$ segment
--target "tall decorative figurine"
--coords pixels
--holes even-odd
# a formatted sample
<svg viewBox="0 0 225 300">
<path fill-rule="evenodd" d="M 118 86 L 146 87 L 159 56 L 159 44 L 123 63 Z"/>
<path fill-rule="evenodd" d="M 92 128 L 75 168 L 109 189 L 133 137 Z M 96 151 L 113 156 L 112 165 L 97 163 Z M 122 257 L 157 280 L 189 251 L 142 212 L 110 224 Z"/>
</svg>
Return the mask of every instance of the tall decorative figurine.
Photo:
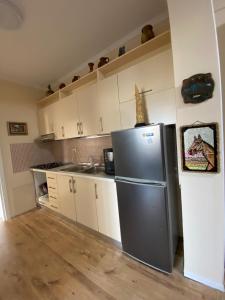
<svg viewBox="0 0 225 300">
<path fill-rule="evenodd" d="M 144 126 L 146 125 L 145 120 L 145 110 L 142 96 L 140 94 L 137 86 L 135 83 L 135 90 L 136 106 L 136 123 L 135 127 L 139 127 Z"/>
</svg>

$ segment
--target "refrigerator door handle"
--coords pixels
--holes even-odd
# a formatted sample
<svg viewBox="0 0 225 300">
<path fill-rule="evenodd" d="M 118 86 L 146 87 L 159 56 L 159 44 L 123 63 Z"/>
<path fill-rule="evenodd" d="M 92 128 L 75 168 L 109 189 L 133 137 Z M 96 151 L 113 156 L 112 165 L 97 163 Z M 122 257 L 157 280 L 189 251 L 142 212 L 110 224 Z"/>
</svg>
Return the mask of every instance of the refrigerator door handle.
<svg viewBox="0 0 225 300">
<path fill-rule="evenodd" d="M 117 178 L 116 177 L 115 182 L 127 183 L 132 184 L 145 185 L 149 185 L 158 187 L 162 187 L 164 188 L 166 187 L 166 183 L 165 182 L 161 182 L 147 181 L 139 181 L 135 179 L 136 180 L 128 179 Z"/>
</svg>

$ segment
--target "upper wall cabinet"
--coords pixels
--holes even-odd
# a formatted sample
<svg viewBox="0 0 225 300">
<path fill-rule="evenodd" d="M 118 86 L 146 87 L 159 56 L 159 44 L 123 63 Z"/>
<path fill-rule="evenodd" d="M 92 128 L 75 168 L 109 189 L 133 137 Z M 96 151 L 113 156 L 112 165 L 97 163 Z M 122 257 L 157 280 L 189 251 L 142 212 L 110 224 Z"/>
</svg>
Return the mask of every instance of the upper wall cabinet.
<svg viewBox="0 0 225 300">
<path fill-rule="evenodd" d="M 145 91 L 152 90 L 154 94 L 154 92 L 174 87 L 173 63 L 172 58 L 172 53 L 171 49 L 168 49 L 138 63 L 133 66 L 126 69 L 118 73 L 119 100 L 121 102 L 130 100 L 134 98 L 134 87 L 136 83 L 140 91 Z"/>
<path fill-rule="evenodd" d="M 103 79 L 98 82 L 98 103 L 100 115 L 99 121 L 100 125 L 100 133 L 110 133 L 111 131 L 118 130 L 121 128 L 120 119 L 119 102 L 118 97 L 118 92 L 117 75 L 114 75 L 107 78 Z"/>
<path fill-rule="evenodd" d="M 54 133 L 54 103 L 49 104 L 49 105 L 39 108 L 38 114 L 39 120 L 39 127 L 40 135 L 51 134 L 49 133 Z"/>
<path fill-rule="evenodd" d="M 152 93 L 147 93 L 143 95 L 146 111 L 146 122 L 151 123 L 159 123 L 172 124 L 176 123 L 176 107 L 175 88 L 164 90 L 156 93 L 150 94 Z M 120 103 L 121 123 L 123 129 L 133 128 L 136 123 L 136 103 L 134 99 L 132 100 Z"/>
<path fill-rule="evenodd" d="M 55 110 L 55 129 L 56 139 L 63 139 L 77 137 L 79 136 L 80 129 L 79 125 L 79 121 L 78 106 L 76 94 L 75 93 L 62 99 L 57 102 L 56 101 Z"/>
<path fill-rule="evenodd" d="M 78 107 L 80 124 L 80 135 L 82 136 L 95 135 L 99 133 L 100 129 L 99 118 L 100 118 L 98 105 L 97 98 L 97 84 L 95 83 L 93 84 L 87 85 L 83 87 L 78 89 L 76 92 L 76 97 L 78 101 Z"/>
</svg>

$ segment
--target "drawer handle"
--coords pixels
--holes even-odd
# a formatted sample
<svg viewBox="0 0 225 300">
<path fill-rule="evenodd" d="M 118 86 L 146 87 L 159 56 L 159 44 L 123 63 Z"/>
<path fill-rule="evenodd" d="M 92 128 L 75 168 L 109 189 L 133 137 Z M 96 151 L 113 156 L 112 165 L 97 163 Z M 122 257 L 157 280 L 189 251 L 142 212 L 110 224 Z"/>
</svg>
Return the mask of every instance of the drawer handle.
<svg viewBox="0 0 225 300">
<path fill-rule="evenodd" d="M 57 199 L 56 197 L 52 196 L 50 196 L 50 198 Z"/>
<path fill-rule="evenodd" d="M 49 186 L 48 188 L 55 190 L 56 188 Z"/>
<path fill-rule="evenodd" d="M 53 208 L 57 209 L 59 208 L 53 205 L 49 205 Z"/>
<path fill-rule="evenodd" d="M 53 177 L 46 177 L 49 179 L 55 180 L 55 178 Z"/>
</svg>

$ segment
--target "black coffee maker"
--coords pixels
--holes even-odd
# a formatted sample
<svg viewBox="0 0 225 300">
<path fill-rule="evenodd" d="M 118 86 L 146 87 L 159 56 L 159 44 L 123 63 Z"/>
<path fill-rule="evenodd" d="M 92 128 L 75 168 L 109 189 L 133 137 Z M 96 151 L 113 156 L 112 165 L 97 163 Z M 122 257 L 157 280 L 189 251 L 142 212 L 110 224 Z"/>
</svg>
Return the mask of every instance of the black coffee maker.
<svg viewBox="0 0 225 300">
<path fill-rule="evenodd" d="M 105 168 L 105 173 L 109 175 L 115 175 L 114 158 L 113 153 L 113 149 L 111 148 L 106 148 L 108 149 L 103 149 L 104 160 Z"/>
</svg>

